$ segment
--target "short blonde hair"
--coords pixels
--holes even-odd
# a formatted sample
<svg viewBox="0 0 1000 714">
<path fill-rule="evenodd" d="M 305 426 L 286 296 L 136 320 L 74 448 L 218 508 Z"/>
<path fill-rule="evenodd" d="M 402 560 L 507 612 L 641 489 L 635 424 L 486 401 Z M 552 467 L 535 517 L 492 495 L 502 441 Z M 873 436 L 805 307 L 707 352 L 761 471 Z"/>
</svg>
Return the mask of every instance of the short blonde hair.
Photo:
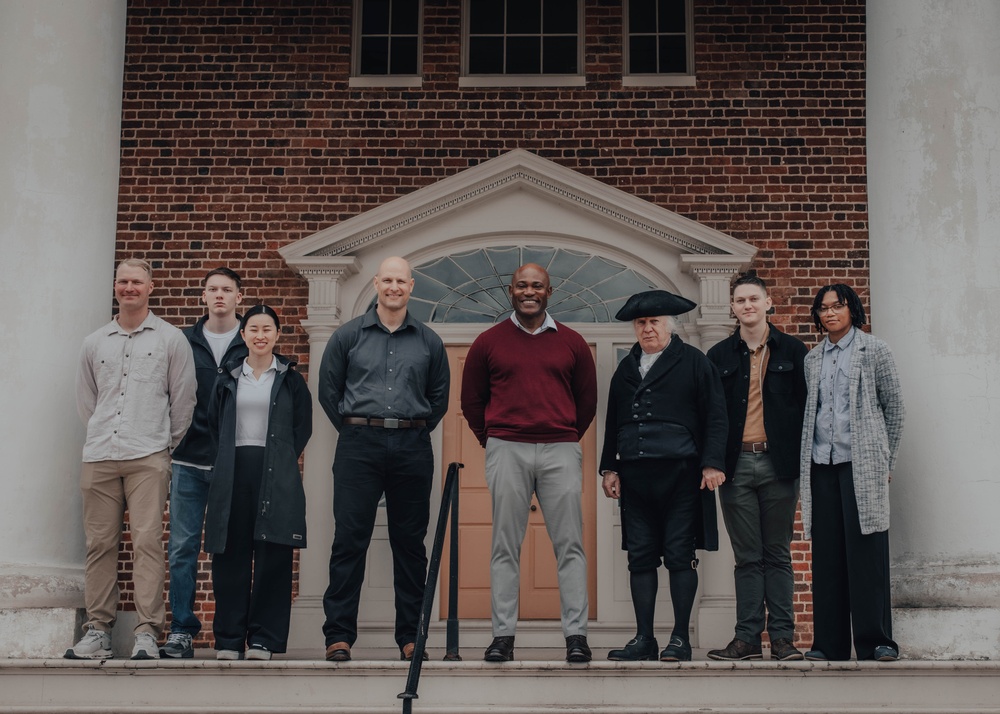
<svg viewBox="0 0 1000 714">
<path fill-rule="evenodd" d="M 135 257 L 123 259 L 116 268 L 116 274 L 118 269 L 125 267 L 133 267 L 140 268 L 145 271 L 150 279 L 152 279 L 152 268 L 149 263 L 141 259 Z"/>
</svg>

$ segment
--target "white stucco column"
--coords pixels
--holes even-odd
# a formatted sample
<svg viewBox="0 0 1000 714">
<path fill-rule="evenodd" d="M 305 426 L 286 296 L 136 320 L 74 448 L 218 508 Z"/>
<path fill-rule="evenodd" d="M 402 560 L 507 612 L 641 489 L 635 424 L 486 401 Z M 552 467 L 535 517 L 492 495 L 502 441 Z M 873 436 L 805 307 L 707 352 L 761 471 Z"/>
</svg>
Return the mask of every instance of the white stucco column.
<svg viewBox="0 0 1000 714">
<path fill-rule="evenodd" d="M 0 392 L 7 396 L 0 417 L 3 498 L 0 502 L 0 629 L 4 640 L 3 657 L 57 657 L 73 642 L 82 598 L 84 547 L 79 489 L 80 456 L 84 432 L 75 410 L 74 385 L 78 353 L 83 337 L 110 318 L 117 206 L 122 78 L 126 0 L 0 0 L 0 233 L 3 261 L 0 300 L 6 336 L 0 347 L 4 368 L 0 374 Z"/>
<path fill-rule="evenodd" d="M 1000 4 L 993 0 L 880 0 L 868 3 L 868 74 L 867 97 L 873 332 L 889 342 L 898 363 L 907 410 L 901 454 L 891 487 L 891 542 L 893 565 L 895 635 L 906 655 L 939 658 L 1000 658 L 1000 555 L 998 438 L 1000 434 L 1000 43 Z"/>
<path fill-rule="evenodd" d="M 353 257 L 311 257 L 288 259 L 288 265 L 309 281 L 308 317 L 301 325 L 309 334 L 309 385 L 313 398 L 313 433 L 303 457 L 308 531 L 308 547 L 300 551 L 298 596 L 293 604 L 288 647 L 294 650 L 322 650 L 324 645 L 322 627 L 324 622 L 323 597 L 328 584 L 329 561 L 334 532 L 334 523 L 332 515 L 333 493 L 332 467 L 337 441 L 337 433 L 319 403 L 319 369 L 322 357 L 329 339 L 342 322 L 341 290 L 344 281 L 360 271 L 360 261 Z"/>
</svg>

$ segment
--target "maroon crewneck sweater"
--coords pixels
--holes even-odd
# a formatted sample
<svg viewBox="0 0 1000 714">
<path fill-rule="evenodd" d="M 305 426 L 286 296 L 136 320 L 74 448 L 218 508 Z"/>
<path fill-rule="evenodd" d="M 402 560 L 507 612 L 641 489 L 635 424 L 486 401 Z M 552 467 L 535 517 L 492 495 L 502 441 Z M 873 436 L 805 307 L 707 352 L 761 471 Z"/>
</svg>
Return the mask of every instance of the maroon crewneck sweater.
<svg viewBox="0 0 1000 714">
<path fill-rule="evenodd" d="M 531 335 L 515 326 L 509 318 L 479 335 L 469 350 L 464 367 L 461 398 L 463 416 L 483 446 L 489 436 L 505 440 L 526 443 L 576 442 L 581 438 L 595 416 L 597 401 L 596 366 L 590 349 L 580 334 L 557 322 L 558 329 Z"/>
</svg>

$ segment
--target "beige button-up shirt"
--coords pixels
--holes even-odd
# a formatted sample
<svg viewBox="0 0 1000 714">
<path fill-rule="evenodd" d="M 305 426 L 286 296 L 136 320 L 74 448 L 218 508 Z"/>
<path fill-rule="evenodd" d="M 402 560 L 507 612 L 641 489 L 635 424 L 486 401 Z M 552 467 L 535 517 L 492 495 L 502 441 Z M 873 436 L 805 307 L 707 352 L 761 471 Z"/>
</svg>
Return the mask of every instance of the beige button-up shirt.
<svg viewBox="0 0 1000 714">
<path fill-rule="evenodd" d="M 138 459 L 177 445 L 189 426 L 196 401 L 197 385 L 192 350 L 182 332 L 150 312 L 137 330 L 126 332 L 115 320 L 86 337 L 82 348 L 77 379 L 77 406 L 79 415 L 88 428 L 83 452 L 83 462 Z"/>
</svg>

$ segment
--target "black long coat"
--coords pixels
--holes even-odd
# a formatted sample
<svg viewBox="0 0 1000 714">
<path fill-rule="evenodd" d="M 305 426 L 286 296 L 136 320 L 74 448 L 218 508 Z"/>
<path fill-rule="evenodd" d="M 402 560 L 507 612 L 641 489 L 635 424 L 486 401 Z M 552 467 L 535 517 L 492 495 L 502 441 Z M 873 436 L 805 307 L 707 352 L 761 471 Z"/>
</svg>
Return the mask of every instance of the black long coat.
<svg viewBox="0 0 1000 714">
<path fill-rule="evenodd" d="M 312 425 L 312 400 L 304 379 L 294 368 L 295 362 L 277 354 L 277 370 L 272 387 L 262 480 L 253 539 L 297 547 L 306 547 L 305 494 L 298 461 L 311 435 Z M 210 432 L 219 448 L 210 488 L 206 518 L 204 549 L 211 554 L 225 552 L 231 505 L 235 463 L 236 393 L 243 362 L 227 364 L 226 371 L 218 378 L 209 409 Z"/>
<path fill-rule="evenodd" d="M 610 384 L 600 471 L 618 471 L 619 462 L 651 458 L 694 458 L 701 466 L 724 470 L 728 423 L 724 396 L 718 371 L 703 353 L 684 342 L 675 334 L 644 379 L 639 374 L 639 359 L 643 353 L 638 342 L 619 364 Z M 697 529 L 697 549 L 718 550 L 718 531 L 714 491 L 702 489 L 701 527 Z"/>
</svg>

